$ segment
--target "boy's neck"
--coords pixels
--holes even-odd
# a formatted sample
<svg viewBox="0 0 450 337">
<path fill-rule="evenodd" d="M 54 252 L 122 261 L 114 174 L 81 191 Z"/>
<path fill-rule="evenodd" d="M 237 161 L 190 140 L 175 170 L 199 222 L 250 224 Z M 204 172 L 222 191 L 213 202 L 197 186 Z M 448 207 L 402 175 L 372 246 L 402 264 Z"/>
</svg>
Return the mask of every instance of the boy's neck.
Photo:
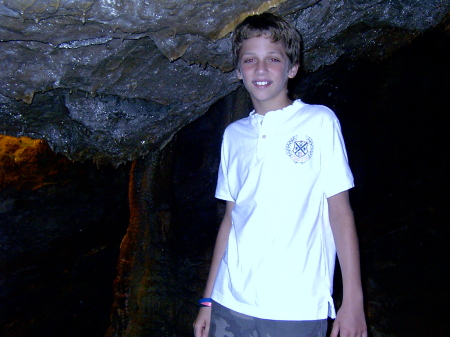
<svg viewBox="0 0 450 337">
<path fill-rule="evenodd" d="M 256 113 L 257 113 L 264 116 L 267 112 L 278 110 L 280 110 L 292 104 L 293 102 L 287 95 L 283 100 L 275 102 L 269 102 L 253 101 L 253 105 Z"/>
</svg>

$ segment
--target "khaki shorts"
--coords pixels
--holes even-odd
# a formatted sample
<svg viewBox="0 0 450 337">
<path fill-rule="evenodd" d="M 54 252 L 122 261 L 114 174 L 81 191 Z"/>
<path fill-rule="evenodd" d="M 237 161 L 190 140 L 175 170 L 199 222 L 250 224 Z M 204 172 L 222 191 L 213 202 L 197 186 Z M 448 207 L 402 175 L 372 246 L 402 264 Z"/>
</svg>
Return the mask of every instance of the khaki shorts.
<svg viewBox="0 0 450 337">
<path fill-rule="evenodd" d="M 211 324 L 209 333 L 209 337 L 325 337 L 327 330 L 327 319 L 308 321 L 286 321 L 263 319 L 256 318 L 239 313 L 229 309 L 216 302 L 213 301 L 212 305 L 211 320 Z"/>
</svg>

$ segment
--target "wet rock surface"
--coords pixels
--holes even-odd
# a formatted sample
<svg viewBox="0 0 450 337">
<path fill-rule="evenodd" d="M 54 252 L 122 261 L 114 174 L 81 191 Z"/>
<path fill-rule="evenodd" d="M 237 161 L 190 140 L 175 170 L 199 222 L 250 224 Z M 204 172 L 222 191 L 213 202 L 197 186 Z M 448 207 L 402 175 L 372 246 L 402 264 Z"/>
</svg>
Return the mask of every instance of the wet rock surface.
<svg viewBox="0 0 450 337">
<path fill-rule="evenodd" d="M 304 37 L 304 69 L 314 71 L 345 56 L 356 58 L 383 59 L 424 31 L 435 26 L 444 19 L 450 8 L 450 2 L 441 0 L 413 1 L 249 1 L 243 2 L 229 1 L 198 2 L 190 1 L 51 1 L 5 1 L 0 4 L 0 131 L 15 136 L 21 135 L 45 139 L 53 149 L 74 160 L 94 159 L 98 163 L 119 163 L 134 159 L 164 144 L 183 126 L 205 113 L 209 106 L 237 88 L 237 80 L 231 69 L 229 33 L 245 15 L 271 9 L 293 21 Z"/>
</svg>

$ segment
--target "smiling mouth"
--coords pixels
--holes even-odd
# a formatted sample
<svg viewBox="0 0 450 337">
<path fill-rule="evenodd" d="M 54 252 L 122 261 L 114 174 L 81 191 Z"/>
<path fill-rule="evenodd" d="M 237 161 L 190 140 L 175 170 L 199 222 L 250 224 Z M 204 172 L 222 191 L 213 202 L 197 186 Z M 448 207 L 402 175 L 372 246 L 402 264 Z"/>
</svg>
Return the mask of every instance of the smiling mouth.
<svg viewBox="0 0 450 337">
<path fill-rule="evenodd" d="M 268 81 L 254 81 L 253 83 L 258 86 L 265 86 L 270 84 L 272 82 Z"/>
</svg>

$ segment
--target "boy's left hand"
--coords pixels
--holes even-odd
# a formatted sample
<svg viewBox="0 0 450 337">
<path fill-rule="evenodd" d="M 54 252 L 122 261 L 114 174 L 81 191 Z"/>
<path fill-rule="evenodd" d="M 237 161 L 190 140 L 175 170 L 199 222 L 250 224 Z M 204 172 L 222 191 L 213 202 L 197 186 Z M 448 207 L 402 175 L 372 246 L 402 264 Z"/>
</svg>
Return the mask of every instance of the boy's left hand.
<svg viewBox="0 0 450 337">
<path fill-rule="evenodd" d="M 364 312 L 362 305 L 357 306 L 353 305 L 347 305 L 343 303 L 337 314 L 335 321 L 334 321 L 330 337 L 368 337 L 367 329 Z"/>
</svg>

